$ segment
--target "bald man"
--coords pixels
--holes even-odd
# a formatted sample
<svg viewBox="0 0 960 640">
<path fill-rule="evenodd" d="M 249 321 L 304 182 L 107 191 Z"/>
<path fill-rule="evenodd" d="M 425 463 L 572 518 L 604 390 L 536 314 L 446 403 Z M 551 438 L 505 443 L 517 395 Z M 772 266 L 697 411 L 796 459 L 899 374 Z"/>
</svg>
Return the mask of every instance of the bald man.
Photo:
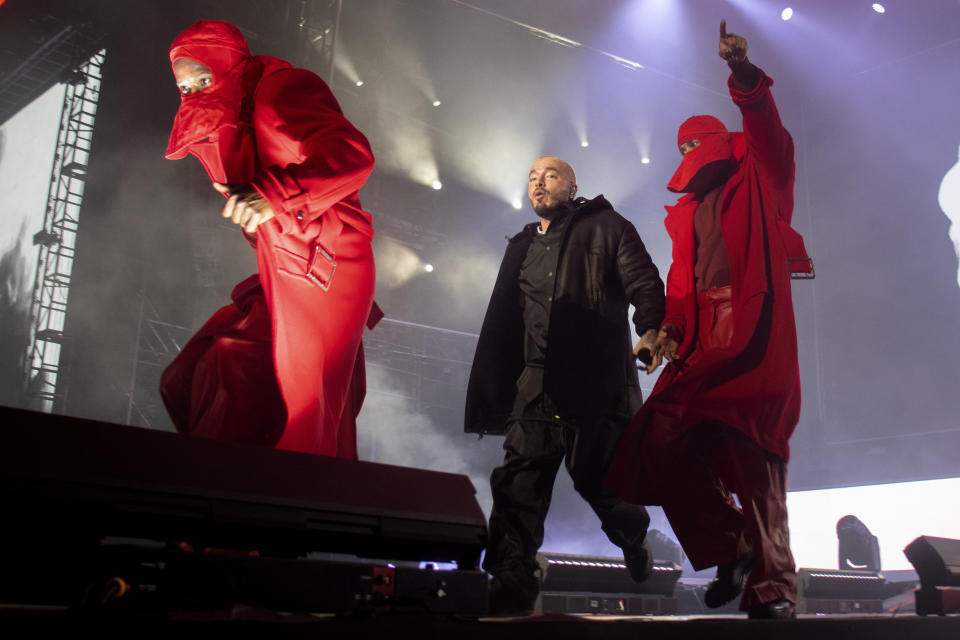
<svg viewBox="0 0 960 640">
<path fill-rule="evenodd" d="M 639 582 L 647 578 L 653 561 L 644 539 L 649 521 L 645 508 L 624 503 L 602 489 L 602 481 L 621 434 L 642 402 L 634 353 L 653 347 L 664 312 L 664 285 L 634 226 L 619 214 L 604 197 L 577 198 L 577 181 L 572 166 L 558 157 L 544 156 L 535 161 L 529 172 L 528 195 L 537 218 L 509 241 L 483 324 L 468 388 L 465 431 L 505 435 L 505 460 L 491 475 L 493 502 L 484 568 L 491 574 L 490 613 L 521 614 L 532 611 L 539 591 L 535 554 L 541 544 L 556 473 L 563 461 L 580 495 L 591 505 L 609 539 L 621 548 L 632 577 Z M 640 339 L 632 353 L 627 307 L 634 305 L 633 323 Z"/>
</svg>

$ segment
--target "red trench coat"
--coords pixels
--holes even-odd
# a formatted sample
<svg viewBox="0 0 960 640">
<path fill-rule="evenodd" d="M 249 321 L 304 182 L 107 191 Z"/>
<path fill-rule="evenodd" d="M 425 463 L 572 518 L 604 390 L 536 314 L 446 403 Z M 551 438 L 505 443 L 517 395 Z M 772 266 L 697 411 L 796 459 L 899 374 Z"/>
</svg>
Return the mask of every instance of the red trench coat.
<svg viewBox="0 0 960 640">
<path fill-rule="evenodd" d="M 647 477 L 642 460 L 661 455 L 691 427 L 705 421 L 720 421 L 743 431 L 762 447 L 787 461 L 789 454 L 789 439 L 799 419 L 800 391 L 796 333 L 791 294 L 789 250 L 802 242 L 789 225 L 793 213 L 794 151 L 791 137 L 783 127 L 769 88 L 773 81 L 764 74 L 754 89 L 745 92 L 736 89 L 731 76 L 729 90 L 743 117 L 743 131 L 734 142 L 739 167 L 724 187 L 720 223 L 730 265 L 734 330 L 729 349 L 711 352 L 686 369 L 681 363 L 670 362 L 623 437 L 607 478 L 607 488 L 632 503 L 657 504 L 656 477 Z M 691 356 L 697 341 L 697 298 L 693 270 L 695 255 L 693 217 L 697 202 L 688 194 L 667 209 L 665 226 L 673 242 L 672 264 L 667 277 L 665 322 L 681 329 L 683 338 L 678 354 L 681 359 Z M 657 441 L 643 437 L 650 420 L 658 420 Z"/>
<path fill-rule="evenodd" d="M 199 158 L 214 182 L 249 182 L 270 204 L 277 217 L 261 226 L 248 239 L 256 248 L 259 280 L 270 318 L 269 340 L 244 301 L 220 310 L 190 342 L 240 333 L 256 342 L 272 344 L 273 365 L 286 411 L 286 423 L 275 447 L 356 459 L 355 419 L 365 392 L 361 338 L 365 320 L 377 321 L 371 309 L 374 287 L 371 215 L 361 210 L 357 192 L 373 169 L 374 159 L 367 139 L 346 120 L 329 88 L 316 75 L 269 56 L 257 56 L 249 64 L 263 66 L 253 96 L 252 124 L 256 156 L 246 163 L 222 156 L 221 145 L 205 140 L 191 146 L 190 151 Z M 241 433 L 268 429 L 268 425 L 236 425 L 216 424 L 203 435 L 251 441 Z M 229 176 L 229 167 L 247 164 L 254 160 L 254 178 Z M 228 397 L 262 393 L 256 384 L 247 388 L 222 390 Z M 256 285 L 248 280 L 235 290 L 234 298 L 243 298 Z M 264 392 L 263 414 L 246 417 L 247 421 L 263 421 L 270 400 Z M 254 145 L 236 145 L 234 153 L 253 153 Z M 176 360 L 164 377 L 164 385 L 177 374 Z M 182 420 L 176 424 L 181 431 L 196 431 Z M 181 415 L 198 412 L 195 406 Z M 169 408 L 177 423 L 177 410 Z M 196 363 L 183 363 L 183 370 Z"/>
</svg>

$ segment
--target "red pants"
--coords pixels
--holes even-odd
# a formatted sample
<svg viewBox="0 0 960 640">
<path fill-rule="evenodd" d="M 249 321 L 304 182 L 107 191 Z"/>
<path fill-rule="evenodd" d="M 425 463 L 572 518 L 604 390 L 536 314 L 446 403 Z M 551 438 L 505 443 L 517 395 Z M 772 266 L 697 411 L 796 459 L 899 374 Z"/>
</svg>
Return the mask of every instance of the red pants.
<svg viewBox="0 0 960 640">
<path fill-rule="evenodd" d="M 756 556 L 741 603 L 741 609 L 746 610 L 763 603 L 784 599 L 796 603 L 796 580 L 794 560 L 790 549 L 786 504 L 786 462 L 763 449 L 741 431 L 719 422 L 707 421 L 678 434 L 674 422 L 653 415 L 644 433 L 643 458 L 649 474 L 656 479 L 660 501 L 678 538 L 696 570 L 731 561 L 751 548 Z M 732 335 L 729 288 L 711 290 L 698 295 L 699 318 L 698 343 L 686 366 L 695 367 L 698 357 L 709 350 L 726 347 Z M 735 492 L 741 507 L 732 499 Z"/>
<path fill-rule="evenodd" d="M 754 549 L 755 558 L 740 607 L 746 610 L 763 603 L 784 599 L 796 603 L 796 579 L 794 562 L 789 543 L 786 502 L 786 463 L 762 449 L 738 430 L 718 423 L 705 423 L 691 430 L 679 456 L 671 458 L 672 464 L 658 471 L 664 473 L 673 470 L 671 476 L 661 478 L 670 489 L 662 496 L 663 507 L 674 531 L 696 570 L 731 561 L 749 549 Z M 736 506 L 731 493 L 736 493 L 742 508 Z"/>
</svg>

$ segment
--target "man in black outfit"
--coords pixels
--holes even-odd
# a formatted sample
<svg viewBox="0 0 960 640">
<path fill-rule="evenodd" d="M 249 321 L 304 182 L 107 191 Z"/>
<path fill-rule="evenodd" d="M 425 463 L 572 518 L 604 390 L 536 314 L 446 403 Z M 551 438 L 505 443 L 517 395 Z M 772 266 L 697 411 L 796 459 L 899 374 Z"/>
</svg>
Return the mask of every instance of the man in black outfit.
<svg viewBox="0 0 960 640">
<path fill-rule="evenodd" d="M 634 354 L 653 346 L 664 314 L 664 285 L 634 226 L 615 211 L 605 197 L 575 199 L 577 187 L 574 169 L 561 159 L 545 155 L 532 164 L 527 194 L 539 219 L 510 239 L 484 320 L 468 386 L 465 431 L 486 434 L 505 434 L 505 460 L 491 475 L 493 503 L 484 568 L 492 575 L 490 606 L 491 613 L 529 613 L 539 591 L 535 555 L 542 542 L 555 476 L 563 460 L 576 488 L 596 513 L 609 540 L 621 548 L 632 577 L 639 582 L 648 577 L 653 559 L 645 540 L 649 517 L 644 507 L 627 504 L 602 489 L 602 482 L 622 432 L 642 403 Z M 633 353 L 627 317 L 630 303 L 635 307 L 633 321 L 640 339 Z"/>
</svg>

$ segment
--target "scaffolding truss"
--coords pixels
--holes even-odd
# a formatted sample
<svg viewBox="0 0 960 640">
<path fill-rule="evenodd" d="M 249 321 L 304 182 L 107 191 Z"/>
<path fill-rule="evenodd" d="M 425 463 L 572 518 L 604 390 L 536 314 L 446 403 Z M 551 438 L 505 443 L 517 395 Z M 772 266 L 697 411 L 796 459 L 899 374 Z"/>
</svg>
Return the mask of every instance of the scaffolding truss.
<svg viewBox="0 0 960 640">
<path fill-rule="evenodd" d="M 67 25 L 51 36 L 29 55 L 14 69 L 0 78 L 0 125 L 58 82 L 76 78 L 76 68 L 100 48 L 96 37 L 92 34 L 88 25 Z"/>
<path fill-rule="evenodd" d="M 136 349 L 132 365 L 125 424 L 171 431 L 174 427 L 163 406 L 158 394 L 163 371 L 178 354 L 195 331 L 191 328 L 162 321 L 155 306 L 149 300 L 145 291 L 140 291 L 140 310 L 137 330 Z"/>
<path fill-rule="evenodd" d="M 314 70 L 329 84 L 333 84 L 335 48 L 342 8 L 342 0 L 301 0 L 298 25 L 300 47 L 298 65 Z"/>
<path fill-rule="evenodd" d="M 380 370 L 384 375 L 379 384 L 371 379 L 368 392 L 404 397 L 411 402 L 417 411 L 435 417 L 452 413 L 461 420 L 467 384 L 478 338 L 475 334 L 397 320 L 383 319 L 374 330 L 366 333 L 364 341 L 368 369 Z"/>
<path fill-rule="evenodd" d="M 66 391 L 58 386 L 64 324 L 75 255 L 80 212 L 86 180 L 95 118 L 100 92 L 105 51 L 101 49 L 78 69 L 66 86 L 43 226 L 32 240 L 40 252 L 34 284 L 30 318 L 32 322 L 24 379 L 26 405 L 33 409 L 52 412 L 58 400 L 62 402 Z"/>
</svg>

